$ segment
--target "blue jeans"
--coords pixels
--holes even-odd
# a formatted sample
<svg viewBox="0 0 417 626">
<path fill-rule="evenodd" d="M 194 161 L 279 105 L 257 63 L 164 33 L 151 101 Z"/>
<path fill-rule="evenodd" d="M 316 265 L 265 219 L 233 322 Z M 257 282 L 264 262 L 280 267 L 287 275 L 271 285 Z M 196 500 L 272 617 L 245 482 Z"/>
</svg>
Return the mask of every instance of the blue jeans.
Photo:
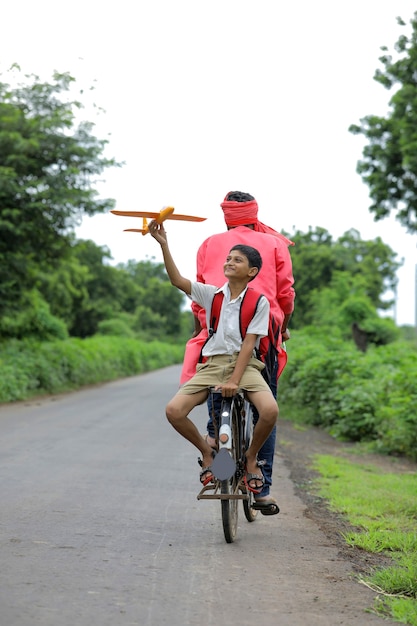
<svg viewBox="0 0 417 626">
<path fill-rule="evenodd" d="M 276 424 L 258 454 L 258 460 L 263 461 L 262 470 L 265 480 L 263 488 L 261 492 L 257 497 L 265 496 L 269 495 L 272 482 L 272 476 L 274 456 L 276 440 Z M 209 415 L 209 419 L 207 423 L 207 430 L 210 436 L 215 438 L 215 426 L 212 418 L 213 410 L 219 415 L 222 400 L 220 395 L 215 394 L 213 401 L 213 396 L 209 395 L 207 402 Z M 277 361 L 272 376 L 273 382 L 269 385 L 275 398 L 277 397 L 277 387 L 276 376 L 278 365 Z M 253 407 L 254 424 L 256 424 L 259 416 L 255 407 Z"/>
</svg>

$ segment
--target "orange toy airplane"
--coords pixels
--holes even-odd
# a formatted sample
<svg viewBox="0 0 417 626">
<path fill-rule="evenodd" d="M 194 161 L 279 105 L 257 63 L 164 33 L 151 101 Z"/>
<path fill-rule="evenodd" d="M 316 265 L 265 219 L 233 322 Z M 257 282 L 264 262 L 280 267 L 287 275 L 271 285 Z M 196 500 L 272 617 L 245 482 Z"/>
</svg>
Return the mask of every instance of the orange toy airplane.
<svg viewBox="0 0 417 626">
<path fill-rule="evenodd" d="M 111 210 L 110 212 L 116 215 L 131 217 L 143 217 L 143 222 L 142 229 L 129 228 L 124 230 L 124 232 L 139 232 L 145 235 L 149 232 L 147 218 L 155 219 L 159 225 L 167 219 L 201 222 L 206 220 L 207 218 L 198 217 L 178 214 L 174 214 L 174 207 L 168 206 L 163 208 L 160 212 L 134 211 L 127 211 Z"/>
</svg>

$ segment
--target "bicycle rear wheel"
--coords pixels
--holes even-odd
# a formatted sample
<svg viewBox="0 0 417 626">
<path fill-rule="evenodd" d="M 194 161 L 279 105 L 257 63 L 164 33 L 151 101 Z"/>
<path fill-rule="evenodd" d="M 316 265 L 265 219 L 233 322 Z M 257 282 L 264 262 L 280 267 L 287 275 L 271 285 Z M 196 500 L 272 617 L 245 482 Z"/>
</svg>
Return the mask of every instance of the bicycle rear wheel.
<svg viewBox="0 0 417 626">
<path fill-rule="evenodd" d="M 244 459 L 246 450 L 249 448 L 252 438 L 253 430 L 253 414 L 251 404 L 245 399 L 242 410 L 242 446 L 243 444 L 242 456 Z M 246 492 L 248 496 L 248 500 L 243 500 L 243 507 L 245 516 L 248 522 L 252 522 L 256 519 L 258 511 L 252 508 L 252 505 L 254 501 L 254 494 L 251 492 Z"/>
<path fill-rule="evenodd" d="M 236 539 L 238 524 L 238 499 L 232 496 L 237 495 L 238 479 L 236 473 L 230 479 L 222 481 L 220 487 L 221 494 L 233 497 L 221 499 L 221 506 L 223 529 L 225 538 L 227 543 L 231 543 Z M 237 401 L 231 402 L 230 417 L 230 423 L 232 444 L 230 454 L 237 465 L 239 457 L 239 452 L 238 448 L 239 442 L 239 425 L 240 413 Z"/>
</svg>

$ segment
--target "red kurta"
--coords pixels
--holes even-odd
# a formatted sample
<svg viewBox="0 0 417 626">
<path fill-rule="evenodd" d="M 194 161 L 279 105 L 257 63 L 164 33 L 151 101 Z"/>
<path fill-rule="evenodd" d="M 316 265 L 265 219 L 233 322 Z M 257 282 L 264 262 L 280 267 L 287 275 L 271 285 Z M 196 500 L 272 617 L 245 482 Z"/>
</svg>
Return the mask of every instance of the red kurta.
<svg viewBox="0 0 417 626">
<path fill-rule="evenodd" d="M 238 226 L 227 231 L 212 236 L 205 240 L 200 247 L 197 254 L 197 281 L 217 286 L 221 286 L 224 282 L 223 264 L 234 245 L 241 244 L 252 246 L 260 252 L 263 264 L 260 271 L 254 280 L 250 282 L 250 286 L 265 295 L 270 303 L 271 313 L 281 327 L 285 315 L 293 313 L 295 293 L 293 286 L 292 264 L 288 246 L 292 243 L 284 237 L 255 231 L 245 226 Z M 197 337 L 191 339 L 187 342 L 180 381 L 181 385 L 194 375 L 202 347 L 208 335 L 206 325 L 206 317 L 199 306 L 193 303 L 192 307 L 194 314 L 198 315 L 202 329 Z M 285 364 L 285 354 L 283 358 L 280 372 Z"/>
</svg>

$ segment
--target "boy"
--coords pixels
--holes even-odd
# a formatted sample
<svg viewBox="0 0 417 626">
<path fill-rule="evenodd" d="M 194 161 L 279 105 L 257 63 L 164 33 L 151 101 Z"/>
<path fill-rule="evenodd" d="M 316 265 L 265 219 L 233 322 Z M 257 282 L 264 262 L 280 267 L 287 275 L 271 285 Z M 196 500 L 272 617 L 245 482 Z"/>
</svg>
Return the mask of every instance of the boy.
<svg viewBox="0 0 417 626">
<path fill-rule="evenodd" d="M 239 388 L 245 390 L 248 398 L 259 412 L 259 418 L 254 430 L 252 443 L 246 454 L 246 472 L 244 481 L 248 490 L 259 494 L 264 484 L 264 478 L 257 465 L 257 453 L 274 427 L 278 414 L 277 403 L 262 375 L 263 364 L 253 356 L 253 349 L 259 345 L 260 339 L 268 334 L 269 310 L 268 300 L 262 296 L 243 341 L 240 334 L 239 321 L 240 304 L 249 283 L 259 272 L 262 262 L 259 252 L 253 247 L 237 244 L 230 251 L 224 265 L 224 275 L 228 280 L 221 289 L 224 295 L 217 332 L 208 340 L 203 349 L 203 356 L 208 358 L 206 362 L 198 366 L 196 374 L 182 386 L 166 407 L 167 419 L 175 429 L 201 452 L 202 457 L 201 484 L 206 485 L 214 479 L 211 469 L 213 451 L 188 416 L 192 408 L 207 401 L 209 386 L 221 391 L 223 397 L 233 397 Z M 172 285 L 183 291 L 210 313 L 212 299 L 218 287 L 190 281 L 181 275 L 172 258 L 163 225 L 153 221 L 149 225 L 149 232 L 161 245 L 165 266 Z"/>
</svg>

